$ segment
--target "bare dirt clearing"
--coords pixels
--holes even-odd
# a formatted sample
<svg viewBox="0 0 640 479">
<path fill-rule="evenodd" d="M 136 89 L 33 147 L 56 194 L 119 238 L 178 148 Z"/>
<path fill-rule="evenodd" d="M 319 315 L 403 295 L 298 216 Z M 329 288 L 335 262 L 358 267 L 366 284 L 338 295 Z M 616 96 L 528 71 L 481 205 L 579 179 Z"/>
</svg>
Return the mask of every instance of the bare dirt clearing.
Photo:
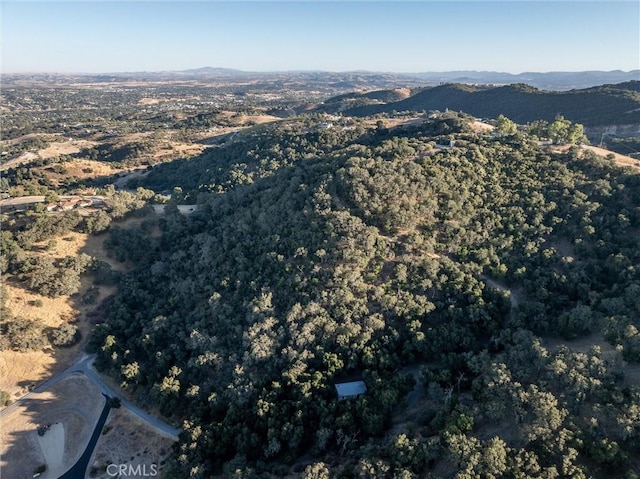
<svg viewBox="0 0 640 479">
<path fill-rule="evenodd" d="M 105 400 L 97 388 L 88 379 L 81 375 L 72 375 L 51 386 L 47 392 L 35 394 L 8 414 L 0 419 L 1 456 L 0 467 L 4 477 L 11 478 L 30 477 L 40 465 L 47 464 L 47 469 L 39 478 L 44 479 L 56 479 L 72 466 L 82 453 L 100 415 Z M 38 436 L 37 428 L 44 425 L 51 425 L 42 438 Z"/>
<path fill-rule="evenodd" d="M 421 365 L 411 365 L 402 369 L 401 372 L 412 376 L 415 382 L 413 389 L 407 395 L 399 407 L 393 412 L 392 421 L 394 425 L 387 433 L 387 437 L 392 437 L 401 433 L 405 433 L 417 424 L 424 411 L 425 405 L 428 401 L 425 395 L 426 390 L 424 384 L 420 378 L 420 369 Z"/>
<path fill-rule="evenodd" d="M 47 168 L 46 173 L 47 177 L 58 184 L 60 184 L 70 178 L 68 177 L 74 177 L 79 180 L 94 178 L 97 176 L 109 176 L 124 170 L 120 168 L 115 167 L 108 163 L 94 160 L 84 159 L 74 159 L 61 164 L 64 169 L 64 173 L 57 173 L 54 169 Z"/>
<path fill-rule="evenodd" d="M 258 124 L 262 123 L 266 123 L 275 121 L 279 121 L 282 119 L 271 115 L 263 114 L 251 114 L 247 115 L 231 111 L 224 111 L 220 113 L 220 117 L 226 118 L 236 125 Z"/>
<path fill-rule="evenodd" d="M 409 88 L 396 88 L 392 90 L 399 95 L 400 99 L 405 99 L 412 95 L 412 90 Z"/>
<path fill-rule="evenodd" d="M 397 118 L 381 119 L 384 128 L 393 128 L 403 126 L 421 126 L 426 120 L 425 116 L 414 117 L 407 118 Z M 486 123 L 476 120 L 470 125 L 474 132 L 479 133 L 487 133 L 493 131 L 495 127 Z M 375 126 L 378 120 L 366 120 L 362 123 L 370 127 Z"/>
<path fill-rule="evenodd" d="M 471 124 L 472 130 L 478 133 L 487 133 L 492 131 L 496 128 L 495 127 L 489 124 L 476 120 Z"/>
<path fill-rule="evenodd" d="M 31 151 L 24 152 L 19 156 L 4 163 L 0 166 L 0 170 L 5 170 L 27 164 L 39 159 L 46 159 L 55 158 L 64 155 L 70 155 L 75 154 L 99 144 L 95 142 L 86 140 L 69 140 L 67 141 L 60 141 L 49 144 L 46 148 L 38 150 L 37 152 Z M 38 137 L 43 135 L 34 135 Z"/>
<path fill-rule="evenodd" d="M 126 409 L 112 409 L 107 423 L 94 451 L 94 454 L 90 462 L 90 470 L 96 474 L 91 477 L 106 479 L 110 477 L 106 470 L 107 464 L 129 464 L 133 466 L 145 467 L 148 474 L 154 464 L 158 471 L 171 451 L 172 439 L 159 435 L 157 431 L 138 418 Z M 162 477 L 159 473 L 156 477 Z"/>
<path fill-rule="evenodd" d="M 169 144 L 160 148 L 154 153 L 153 158 L 157 161 L 171 159 L 176 159 L 176 157 L 188 157 L 197 155 L 206 149 L 206 146 L 201 144 L 170 142 Z"/>
<path fill-rule="evenodd" d="M 43 159 L 52 158 L 62 155 L 68 155 L 78 153 L 83 150 L 98 145 L 94 142 L 85 140 L 71 140 L 69 141 L 52 143 L 47 147 L 38 151 L 38 156 Z"/>
<path fill-rule="evenodd" d="M 58 471 L 58 474 L 64 473 L 64 456 L 65 434 L 64 426 L 61 423 L 57 422 L 55 424 L 51 425 L 45 434 L 37 437 L 41 450 L 45 458 L 45 462 L 48 470 L 54 471 Z"/>
</svg>

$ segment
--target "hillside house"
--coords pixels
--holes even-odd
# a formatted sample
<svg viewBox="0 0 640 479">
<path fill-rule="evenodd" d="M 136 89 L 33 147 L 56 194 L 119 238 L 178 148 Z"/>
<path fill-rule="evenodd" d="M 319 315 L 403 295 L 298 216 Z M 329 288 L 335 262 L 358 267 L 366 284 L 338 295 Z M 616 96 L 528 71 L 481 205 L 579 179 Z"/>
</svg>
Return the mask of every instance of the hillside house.
<svg viewBox="0 0 640 479">
<path fill-rule="evenodd" d="M 63 211 L 67 211 L 73 209 L 76 205 L 76 201 L 71 199 L 69 200 L 64 200 L 58 203 L 58 209 Z"/>
<path fill-rule="evenodd" d="M 71 210 L 75 208 L 84 208 L 92 205 L 93 204 L 91 200 L 87 198 L 67 198 L 69 199 L 62 200 L 56 203 L 51 203 L 46 206 L 47 211 L 67 211 Z"/>
</svg>

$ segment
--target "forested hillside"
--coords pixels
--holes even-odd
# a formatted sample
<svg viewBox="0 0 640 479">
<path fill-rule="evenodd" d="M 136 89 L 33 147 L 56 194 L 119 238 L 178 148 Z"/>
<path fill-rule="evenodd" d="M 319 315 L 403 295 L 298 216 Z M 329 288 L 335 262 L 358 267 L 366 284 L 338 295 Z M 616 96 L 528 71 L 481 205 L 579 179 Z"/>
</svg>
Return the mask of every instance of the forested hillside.
<svg viewBox="0 0 640 479">
<path fill-rule="evenodd" d="M 558 114 L 587 126 L 640 124 L 640 93 L 638 93 L 638 80 L 614 85 L 604 85 L 585 89 L 562 92 L 540 90 L 524 84 L 518 84 L 496 87 L 476 86 L 460 84 L 447 84 L 415 91 L 413 95 L 398 102 L 385 92 L 346 96 L 330 100 L 320 107 L 324 111 L 334 112 L 343 110 L 346 115 L 364 116 L 393 111 L 413 111 L 446 110 L 463 111 L 478 117 L 495 118 L 500 114 L 504 114 L 515 121 L 522 124 L 541 119 L 551 122 Z M 376 104 L 370 104 L 377 100 Z"/>
<path fill-rule="evenodd" d="M 189 217 L 171 208 L 157 220 L 161 235 L 112 228 L 109 244 L 115 256 L 135 262 L 138 268 L 123 279 L 104 323 L 97 326 L 90 345 L 99 356 L 96 363 L 144 401 L 185 425 L 172 460 L 163 471 L 168 477 L 443 478 L 637 478 L 640 471 L 640 389 L 637 366 L 640 361 L 640 175 L 575 146 L 561 153 L 542 148 L 529 135 L 507 130 L 501 137 L 473 133 L 465 117 L 452 114 L 417 125 L 389 130 L 382 128 L 319 129 L 308 121 L 290 121 L 252 131 L 240 142 L 212 150 L 198 158 L 158 166 L 146 176 L 144 186 L 174 192 L 174 199 L 200 203 Z M 335 382 L 363 379 L 368 391 L 361 397 L 337 401 Z"/>
</svg>

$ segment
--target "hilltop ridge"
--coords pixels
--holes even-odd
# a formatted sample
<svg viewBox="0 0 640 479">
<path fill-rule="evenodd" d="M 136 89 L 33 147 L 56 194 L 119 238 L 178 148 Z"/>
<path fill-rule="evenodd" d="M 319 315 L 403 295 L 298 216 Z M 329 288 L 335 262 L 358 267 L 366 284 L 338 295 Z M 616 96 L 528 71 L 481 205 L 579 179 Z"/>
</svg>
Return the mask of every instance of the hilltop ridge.
<svg viewBox="0 0 640 479">
<path fill-rule="evenodd" d="M 340 112 L 346 115 L 359 116 L 366 116 L 397 111 L 413 111 L 446 110 L 463 111 L 478 117 L 495 118 L 501 113 L 519 123 L 526 123 L 537 120 L 552 121 L 559 115 L 589 127 L 604 125 L 621 125 L 640 124 L 640 81 L 631 81 L 618 84 L 594 86 L 586 89 L 555 92 L 538 89 L 530 85 L 521 83 L 495 87 L 454 83 L 418 89 L 408 98 L 396 100 L 385 92 L 372 92 L 329 99 L 317 109 L 333 113 Z M 368 104 L 356 106 L 358 102 Z"/>
</svg>

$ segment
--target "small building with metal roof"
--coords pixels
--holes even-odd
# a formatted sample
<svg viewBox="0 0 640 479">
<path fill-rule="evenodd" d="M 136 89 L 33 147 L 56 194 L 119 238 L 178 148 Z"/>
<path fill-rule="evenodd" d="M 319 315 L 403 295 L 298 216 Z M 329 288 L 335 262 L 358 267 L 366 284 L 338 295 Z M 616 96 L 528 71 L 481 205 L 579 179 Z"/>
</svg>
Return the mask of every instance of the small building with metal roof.
<svg viewBox="0 0 640 479">
<path fill-rule="evenodd" d="M 335 386 L 337 394 L 339 400 L 350 398 L 356 398 L 365 393 L 366 393 L 367 389 L 365 383 L 362 381 L 350 381 L 352 382 L 336 383 Z"/>
</svg>

